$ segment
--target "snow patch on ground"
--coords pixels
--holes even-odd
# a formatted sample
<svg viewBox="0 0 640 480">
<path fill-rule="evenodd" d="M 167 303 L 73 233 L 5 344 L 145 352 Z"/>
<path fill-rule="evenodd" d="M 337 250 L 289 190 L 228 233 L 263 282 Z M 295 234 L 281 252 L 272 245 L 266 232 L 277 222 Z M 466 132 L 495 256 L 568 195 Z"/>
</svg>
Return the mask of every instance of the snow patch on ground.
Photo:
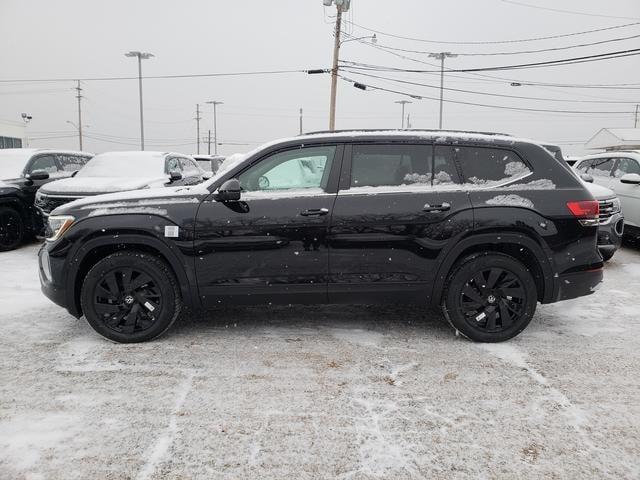
<svg viewBox="0 0 640 480">
<path fill-rule="evenodd" d="M 340 340 L 346 341 L 350 343 L 365 347 L 378 347 L 384 339 L 384 335 L 379 332 L 369 330 L 357 329 L 343 329 L 335 328 L 330 330 L 331 335 Z"/>
</svg>

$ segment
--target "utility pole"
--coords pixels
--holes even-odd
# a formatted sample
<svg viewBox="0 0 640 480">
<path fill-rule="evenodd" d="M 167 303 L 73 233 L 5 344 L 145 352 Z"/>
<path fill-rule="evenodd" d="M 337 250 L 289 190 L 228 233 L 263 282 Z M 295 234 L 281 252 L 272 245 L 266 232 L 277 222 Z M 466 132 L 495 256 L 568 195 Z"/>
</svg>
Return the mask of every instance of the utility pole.
<svg viewBox="0 0 640 480">
<path fill-rule="evenodd" d="M 412 127 L 410 119 L 410 114 L 407 114 L 407 129 L 411 129 Z"/>
<path fill-rule="evenodd" d="M 208 133 L 208 150 L 208 155 L 212 154 L 211 153 L 211 131 L 209 128 Z"/>
<path fill-rule="evenodd" d="M 138 61 L 138 69 L 139 91 L 140 120 L 140 132 L 141 150 L 144 151 L 144 131 L 143 108 L 142 71 L 142 59 L 148 59 L 154 57 L 154 55 L 150 53 L 137 51 L 131 51 L 125 54 L 125 56 L 130 57 L 137 57 Z"/>
<path fill-rule="evenodd" d="M 337 13 L 335 29 L 333 60 L 331 72 L 330 112 L 329 127 L 331 131 L 335 130 L 336 101 L 337 93 L 338 66 L 341 35 L 342 9 L 340 5 L 336 5 Z"/>
<path fill-rule="evenodd" d="M 440 94 L 440 106 L 439 125 L 439 129 L 442 129 L 443 123 L 443 101 L 444 79 L 444 66 L 445 58 L 453 58 L 458 56 L 457 54 L 453 54 L 450 52 L 441 52 L 439 53 L 430 53 L 429 57 L 435 58 L 441 60 L 441 71 Z"/>
<path fill-rule="evenodd" d="M 299 134 L 302 135 L 303 131 L 303 110 L 301 107 L 299 110 Z"/>
<path fill-rule="evenodd" d="M 76 95 L 78 106 L 78 128 L 79 146 L 79 150 L 82 151 L 83 149 L 82 126 L 81 100 L 83 98 L 81 94 L 82 89 L 80 85 L 80 80 L 77 80 L 77 87 L 74 87 L 78 94 Z"/>
<path fill-rule="evenodd" d="M 200 115 L 199 104 L 196 104 L 196 117 L 195 117 L 197 128 L 197 154 L 200 154 L 200 123 L 201 117 Z"/>
<path fill-rule="evenodd" d="M 410 104 L 413 102 L 405 100 L 399 100 L 401 101 L 397 101 L 394 103 L 400 104 L 402 108 L 401 111 L 401 120 L 402 118 L 401 128 L 404 129 L 405 125 L 404 121 L 405 119 L 405 106 L 406 104 Z"/>
<path fill-rule="evenodd" d="M 635 115 L 634 128 L 637 128 L 638 126 L 638 119 L 639 109 L 640 105 L 637 104 L 635 110 Z"/>
<path fill-rule="evenodd" d="M 213 124 L 214 146 L 214 154 L 217 155 L 217 148 L 218 144 L 217 137 L 217 105 L 221 105 L 225 102 L 217 101 L 207 101 L 206 104 L 210 104 L 213 105 Z"/>
</svg>

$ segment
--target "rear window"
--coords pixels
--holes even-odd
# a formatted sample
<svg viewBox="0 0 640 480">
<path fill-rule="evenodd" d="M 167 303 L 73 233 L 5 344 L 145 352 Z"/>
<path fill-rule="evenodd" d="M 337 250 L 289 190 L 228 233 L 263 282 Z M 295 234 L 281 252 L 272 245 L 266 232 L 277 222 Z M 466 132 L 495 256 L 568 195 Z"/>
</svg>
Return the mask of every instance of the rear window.
<svg viewBox="0 0 640 480">
<path fill-rule="evenodd" d="M 516 153 L 508 150 L 470 146 L 468 147 L 454 147 L 455 153 L 463 174 L 466 183 L 476 185 L 491 186 L 521 178 L 531 173 L 530 169 Z"/>
<path fill-rule="evenodd" d="M 431 186 L 432 176 L 432 145 L 399 145 L 389 144 L 387 145 L 353 145 L 352 156 L 351 188 L 411 185 Z"/>
</svg>

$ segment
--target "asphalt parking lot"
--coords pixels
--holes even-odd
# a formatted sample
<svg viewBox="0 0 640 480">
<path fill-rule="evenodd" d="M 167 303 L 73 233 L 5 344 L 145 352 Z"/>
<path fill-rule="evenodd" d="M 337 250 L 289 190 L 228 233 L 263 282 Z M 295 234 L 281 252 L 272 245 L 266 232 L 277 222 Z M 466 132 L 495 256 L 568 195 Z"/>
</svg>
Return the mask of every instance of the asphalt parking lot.
<svg viewBox="0 0 640 480">
<path fill-rule="evenodd" d="M 640 314 L 637 304 L 640 287 L 640 249 L 624 247 L 606 267 L 604 285 L 590 297 L 539 307 L 531 326 L 516 339 L 500 345 L 478 345 L 456 337 L 436 312 L 414 308 L 359 306 L 234 308 L 214 311 L 209 319 L 184 320 L 167 335 L 151 343 L 124 346 L 108 342 L 41 295 L 36 273 L 36 243 L 0 256 L 0 479 L 126 479 L 238 478 L 299 479 L 427 478 L 431 479 L 480 478 L 636 479 L 640 477 Z"/>
</svg>

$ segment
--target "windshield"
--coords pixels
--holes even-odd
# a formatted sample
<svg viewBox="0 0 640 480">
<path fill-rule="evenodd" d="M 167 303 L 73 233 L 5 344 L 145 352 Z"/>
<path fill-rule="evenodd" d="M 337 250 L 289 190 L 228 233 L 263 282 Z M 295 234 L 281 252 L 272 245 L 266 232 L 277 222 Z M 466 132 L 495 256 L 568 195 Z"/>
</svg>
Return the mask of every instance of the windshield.
<svg viewBox="0 0 640 480">
<path fill-rule="evenodd" d="M 20 177 L 28 160 L 32 157 L 32 152 L 2 152 L 0 149 L 0 180 L 5 179 L 11 179 Z"/>
<path fill-rule="evenodd" d="M 165 158 L 163 154 L 137 152 L 133 152 L 129 154 L 119 153 L 106 153 L 97 155 L 86 164 L 78 173 L 75 177 L 126 177 L 130 178 L 151 177 L 158 177 L 164 175 Z"/>
</svg>

